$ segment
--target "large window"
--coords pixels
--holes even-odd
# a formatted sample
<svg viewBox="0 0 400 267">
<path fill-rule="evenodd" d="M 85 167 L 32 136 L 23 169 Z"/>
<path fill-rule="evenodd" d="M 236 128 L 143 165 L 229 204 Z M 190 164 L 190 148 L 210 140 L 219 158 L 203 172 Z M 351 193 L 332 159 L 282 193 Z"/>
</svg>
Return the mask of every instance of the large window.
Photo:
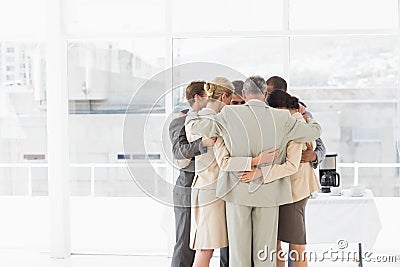
<svg viewBox="0 0 400 267">
<path fill-rule="evenodd" d="M 134 95 L 141 92 L 140 88 L 144 85 L 147 80 L 164 69 L 165 63 L 165 56 L 164 43 L 162 38 L 139 38 L 134 40 L 104 41 L 93 42 L 89 41 L 70 41 L 68 44 L 68 85 L 69 89 L 70 109 L 70 114 L 124 114 L 125 112 L 134 113 L 145 113 L 151 109 L 158 112 L 164 112 L 165 106 L 164 102 L 157 103 L 157 107 L 152 107 L 157 101 L 158 97 L 164 92 L 165 84 L 156 84 L 146 85 L 147 92 L 143 96 L 140 103 L 133 106 L 129 104 Z"/>
<path fill-rule="evenodd" d="M 330 152 L 339 152 L 339 161 L 345 163 L 399 163 L 399 74 L 400 66 L 398 1 L 358 0 L 334 2 L 310 0 L 230 2 L 190 2 L 177 0 L 163 1 L 78 1 L 66 1 L 65 17 L 68 63 L 67 67 L 70 111 L 70 147 L 72 195 L 113 196 L 143 196 L 122 167 L 126 160 L 142 168 L 140 176 L 153 177 L 151 173 L 171 173 L 165 170 L 148 169 L 141 163 L 149 157 L 165 169 L 166 158 L 162 142 L 169 142 L 150 130 L 145 137 L 143 125 L 164 125 L 171 113 L 185 107 L 184 89 L 188 81 L 182 80 L 179 65 L 200 62 L 218 64 L 234 70 L 241 75 L 229 77 L 236 80 L 256 73 L 266 78 L 273 75 L 283 76 L 288 80 L 290 92 L 301 98 L 324 127 L 323 138 Z M 44 48 L 35 42 L 9 42 L 6 37 L 0 44 L 1 56 L 1 138 L 7 153 L 1 154 L 3 163 L 17 162 L 46 164 L 46 98 Z M 8 165 L 1 168 L 1 195 L 47 195 L 46 165 L 29 167 L 30 171 Z M 17 25 L 2 32 L 7 36 L 26 34 L 32 39 L 43 37 L 43 0 L 32 5 L 31 1 L 19 0 L 8 5 L 8 10 L 21 13 L 29 23 L 24 29 Z M 359 170 L 360 182 L 372 188 L 378 196 L 398 196 L 399 169 L 372 167 Z M 122 141 L 125 113 L 138 125 L 129 130 L 138 142 L 147 138 L 150 149 L 133 145 L 127 152 Z M 351 168 L 342 168 L 344 184 L 351 185 L 355 171 Z M 214 75 L 198 75 L 197 79 L 210 80 Z M 30 6 L 29 14 L 22 10 L 19 5 Z M 2 20 L 6 21 L 10 12 L 3 12 Z M 166 77 L 160 80 L 157 75 L 164 72 Z M 153 178 L 147 178 L 143 183 L 147 183 Z"/>
<path fill-rule="evenodd" d="M 373 35 L 347 36 L 322 36 L 290 37 L 290 83 L 292 87 L 327 89 L 331 88 L 348 89 L 354 88 L 359 89 L 367 88 L 388 89 L 397 88 L 398 84 L 400 48 L 397 35 Z M 372 96 L 363 95 L 358 95 L 357 99 L 370 98 Z"/>
<path fill-rule="evenodd" d="M 155 191 L 159 190 L 154 179 L 155 173 L 151 166 L 144 166 L 147 156 L 151 156 L 159 163 L 163 163 L 161 138 L 145 136 L 145 128 L 149 119 L 146 115 L 151 113 L 149 120 L 160 126 L 165 110 L 165 99 L 158 100 L 165 90 L 165 82 L 162 80 L 146 81 L 165 68 L 165 52 L 162 39 L 158 38 L 140 38 L 131 40 L 119 40 L 95 42 L 85 41 L 69 41 L 68 46 L 68 82 L 70 106 L 70 159 L 73 164 L 72 169 L 72 195 L 114 196 L 146 196 L 135 184 L 125 164 L 127 160 L 135 169 L 139 169 L 135 176 L 139 183 L 147 184 Z M 123 143 L 122 137 L 125 128 L 129 128 L 129 133 L 132 137 L 132 148 Z M 146 138 L 151 138 L 151 149 L 147 150 L 141 145 Z M 133 125 L 128 125 L 130 121 L 134 121 Z"/>
<path fill-rule="evenodd" d="M 345 0 L 330 1 L 324 0 L 289 0 L 289 21 L 291 30 L 319 30 L 323 31 L 336 30 L 350 30 L 354 29 L 361 30 L 392 29 L 398 29 L 398 0 L 387 0 L 383 1 L 377 0 L 353 0 L 349 1 Z"/>
<path fill-rule="evenodd" d="M 160 33 L 164 30 L 165 18 L 165 1 L 153 0 L 144 1 L 138 0 L 131 1 L 121 0 L 112 1 L 104 0 L 73 0 L 69 1 L 65 1 L 66 5 L 65 7 L 67 32 L 70 34 L 82 34 L 91 35 L 102 34 L 127 33 L 138 32 L 143 33 L 156 32 Z"/>
<path fill-rule="evenodd" d="M 174 32 L 220 32 L 243 31 L 254 31 L 279 30 L 283 29 L 283 5 L 281 1 L 266 0 L 266 1 L 253 0 L 245 1 L 236 0 L 230 1 L 211 1 L 213 0 L 197 1 L 172 0 L 172 28 Z"/>
<path fill-rule="evenodd" d="M 308 104 L 311 111 L 323 125 L 323 138 L 329 151 L 339 152 L 340 162 L 380 163 L 389 162 L 398 162 L 396 143 L 397 136 L 395 130 L 398 126 L 397 111 L 399 107 L 397 102 L 399 71 L 399 46 L 398 37 L 393 35 L 373 35 L 351 36 L 346 35 L 327 37 L 322 36 L 294 37 L 290 38 L 290 79 L 292 92 L 298 95 Z M 361 183 L 371 187 L 377 196 L 393 196 L 398 195 L 398 185 L 399 178 L 397 168 L 362 168 L 359 173 Z M 341 168 L 343 187 L 349 187 L 353 182 L 354 170 Z"/>
</svg>

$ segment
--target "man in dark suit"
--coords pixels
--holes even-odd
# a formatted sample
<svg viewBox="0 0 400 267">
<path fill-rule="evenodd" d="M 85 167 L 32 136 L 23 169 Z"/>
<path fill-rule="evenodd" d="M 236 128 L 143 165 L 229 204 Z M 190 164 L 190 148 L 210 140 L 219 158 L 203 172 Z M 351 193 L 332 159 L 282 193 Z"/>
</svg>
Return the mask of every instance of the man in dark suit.
<svg viewBox="0 0 400 267">
<path fill-rule="evenodd" d="M 198 139 L 192 142 L 188 142 L 185 129 L 185 123 L 186 115 L 189 110 L 183 110 L 180 115 L 171 122 L 169 129 L 169 133 L 172 146 L 173 155 L 180 169 L 180 173 L 175 185 L 173 192 L 176 234 L 176 242 L 174 249 L 171 267 L 188 267 L 193 265 L 195 255 L 195 251 L 190 249 L 189 244 L 190 239 L 191 207 L 191 187 L 195 174 L 195 161 L 194 157 L 207 152 L 208 147 L 212 147 L 215 143 L 215 139 Z M 207 97 L 204 88 L 205 81 L 197 81 L 189 84 L 186 90 L 186 98 L 190 105 L 192 110 L 201 110 L 207 103 Z M 227 248 L 220 249 L 221 258 L 220 263 L 221 267 L 228 267 L 228 257 Z"/>
</svg>

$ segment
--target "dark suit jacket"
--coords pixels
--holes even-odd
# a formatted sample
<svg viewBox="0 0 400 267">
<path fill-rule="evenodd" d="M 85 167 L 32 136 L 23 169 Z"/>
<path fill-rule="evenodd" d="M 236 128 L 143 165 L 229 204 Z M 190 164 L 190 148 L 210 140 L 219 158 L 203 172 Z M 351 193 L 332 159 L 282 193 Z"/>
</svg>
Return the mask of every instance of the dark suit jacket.
<svg viewBox="0 0 400 267">
<path fill-rule="evenodd" d="M 195 162 L 194 157 L 207 152 L 207 147 L 203 147 L 201 143 L 201 138 L 198 139 L 192 142 L 188 142 L 186 135 L 185 126 L 185 122 L 186 116 L 183 116 L 173 119 L 169 127 L 169 134 L 172 145 L 172 150 L 174 158 L 179 160 L 182 159 L 191 159 L 190 163 L 187 167 L 180 169 L 180 172 L 174 188 L 174 194 L 181 194 L 190 196 L 191 192 L 191 186 L 194 178 L 195 172 Z M 187 113 L 187 110 L 184 110 L 183 113 Z"/>
<path fill-rule="evenodd" d="M 315 170 L 321 162 L 325 159 L 326 152 L 326 148 L 321 138 L 319 138 L 315 140 L 316 142 L 316 147 L 314 151 L 317 157 L 316 161 L 310 163 Z M 312 114 L 310 112 L 306 111 L 306 114 L 313 118 Z M 303 105 L 305 106 L 304 103 Z"/>
</svg>

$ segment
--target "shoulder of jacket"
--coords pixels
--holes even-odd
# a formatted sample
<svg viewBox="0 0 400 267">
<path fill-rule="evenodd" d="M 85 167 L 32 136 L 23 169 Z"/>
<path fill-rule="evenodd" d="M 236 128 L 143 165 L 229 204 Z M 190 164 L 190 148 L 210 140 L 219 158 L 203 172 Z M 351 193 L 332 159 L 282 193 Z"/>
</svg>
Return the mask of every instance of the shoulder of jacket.
<svg viewBox="0 0 400 267">
<path fill-rule="evenodd" d="M 282 109 L 272 108 L 270 107 L 269 109 L 274 116 L 278 116 L 283 118 L 285 117 L 290 118 L 291 116 L 288 110 Z"/>
<path fill-rule="evenodd" d="M 184 116 L 182 116 L 174 118 L 170 123 L 170 127 L 169 127 L 170 129 L 173 128 L 180 126 L 185 124 L 186 115 Z"/>
</svg>

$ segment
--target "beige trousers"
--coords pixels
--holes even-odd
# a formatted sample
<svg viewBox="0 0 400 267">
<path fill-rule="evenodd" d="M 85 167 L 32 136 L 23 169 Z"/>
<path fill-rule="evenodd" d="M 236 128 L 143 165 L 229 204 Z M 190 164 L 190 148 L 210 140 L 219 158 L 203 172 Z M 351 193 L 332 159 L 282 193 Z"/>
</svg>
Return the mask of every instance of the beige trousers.
<svg viewBox="0 0 400 267">
<path fill-rule="evenodd" d="M 229 246 L 229 261 L 230 267 L 250 267 L 253 259 L 255 267 L 276 267 L 276 262 L 275 255 L 276 249 L 279 210 L 279 206 L 266 208 L 258 207 L 249 207 L 226 202 L 226 209 L 227 222 Z"/>
</svg>

